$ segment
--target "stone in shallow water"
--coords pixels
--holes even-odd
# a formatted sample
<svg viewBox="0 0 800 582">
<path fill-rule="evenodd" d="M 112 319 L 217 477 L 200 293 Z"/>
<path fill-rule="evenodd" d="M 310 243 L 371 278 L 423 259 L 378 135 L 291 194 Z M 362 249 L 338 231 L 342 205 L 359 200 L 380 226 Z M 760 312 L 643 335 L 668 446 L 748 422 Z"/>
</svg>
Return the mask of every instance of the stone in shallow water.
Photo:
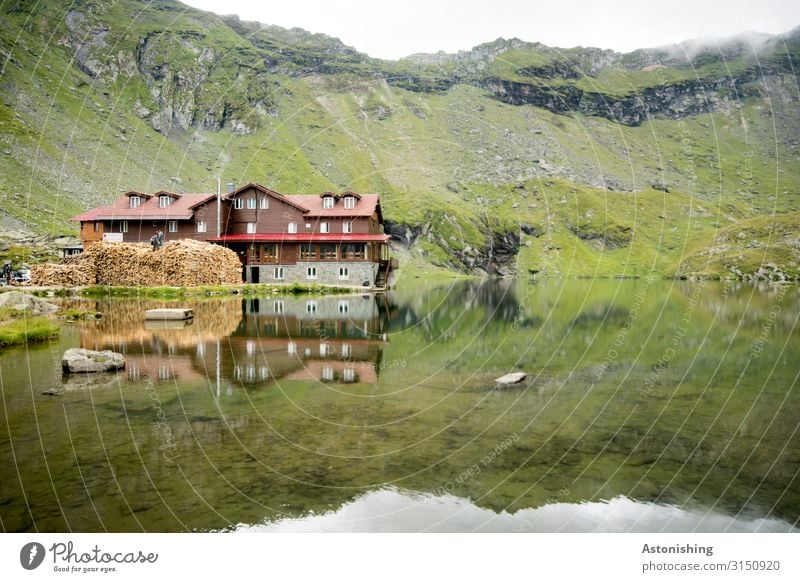
<svg viewBox="0 0 800 582">
<path fill-rule="evenodd" d="M 145 320 L 185 320 L 193 318 L 193 309 L 177 308 L 163 308 L 161 309 L 154 309 L 145 311 Z"/>
<path fill-rule="evenodd" d="M 495 380 L 496 384 L 505 385 L 510 385 L 517 384 L 525 380 L 528 374 L 521 372 L 517 372 L 515 373 L 510 373 L 500 377 Z"/>
<path fill-rule="evenodd" d="M 97 351 L 75 348 L 66 350 L 62 358 L 62 369 L 64 373 L 97 372 L 105 372 L 118 370 L 125 368 L 125 359 L 123 355 L 109 350 L 103 351 Z"/>
</svg>

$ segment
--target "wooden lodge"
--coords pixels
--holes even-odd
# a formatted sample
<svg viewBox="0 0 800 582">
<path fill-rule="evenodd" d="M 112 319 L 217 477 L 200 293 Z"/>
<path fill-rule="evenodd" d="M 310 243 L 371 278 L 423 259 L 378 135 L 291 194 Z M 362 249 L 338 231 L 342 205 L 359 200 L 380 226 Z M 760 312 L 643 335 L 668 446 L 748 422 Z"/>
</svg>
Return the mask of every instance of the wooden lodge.
<svg viewBox="0 0 800 582">
<path fill-rule="evenodd" d="M 257 184 L 251 183 L 223 194 L 179 194 L 163 191 L 154 194 L 132 191 L 126 193 L 109 206 L 93 209 L 72 218 L 80 223 L 80 237 L 84 248 L 99 240 L 114 242 L 148 242 L 155 233 L 162 232 L 166 241 L 191 238 L 224 245 L 237 253 L 243 265 L 243 279 L 250 283 L 290 283 L 297 282 L 385 289 L 399 263 L 389 255 L 389 237 L 385 234 L 379 196 L 348 191 L 338 194 L 327 192 L 317 195 L 283 195 Z"/>
</svg>

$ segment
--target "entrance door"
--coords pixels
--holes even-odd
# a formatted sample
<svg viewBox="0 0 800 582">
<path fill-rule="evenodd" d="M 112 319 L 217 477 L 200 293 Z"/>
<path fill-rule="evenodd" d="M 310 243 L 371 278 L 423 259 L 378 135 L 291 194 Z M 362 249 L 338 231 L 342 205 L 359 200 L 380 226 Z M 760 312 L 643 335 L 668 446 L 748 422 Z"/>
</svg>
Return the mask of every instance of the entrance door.
<svg viewBox="0 0 800 582">
<path fill-rule="evenodd" d="M 251 266 L 251 273 L 250 282 L 255 284 L 259 283 L 260 268 L 257 266 Z"/>
</svg>

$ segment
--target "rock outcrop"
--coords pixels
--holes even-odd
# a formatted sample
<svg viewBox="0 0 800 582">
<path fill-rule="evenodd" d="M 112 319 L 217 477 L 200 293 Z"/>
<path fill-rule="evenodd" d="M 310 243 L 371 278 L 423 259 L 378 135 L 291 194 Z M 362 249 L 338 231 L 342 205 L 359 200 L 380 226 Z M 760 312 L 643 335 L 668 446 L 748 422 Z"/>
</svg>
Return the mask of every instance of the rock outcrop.
<svg viewBox="0 0 800 582">
<path fill-rule="evenodd" d="M 0 307 L 5 307 L 25 312 L 31 315 L 43 315 L 52 313 L 58 310 L 58 307 L 44 300 L 27 293 L 16 291 L 13 291 L 0 294 Z"/>
<path fill-rule="evenodd" d="M 121 354 L 109 350 L 103 351 L 96 351 L 78 348 L 67 349 L 62 358 L 62 369 L 64 373 L 87 373 L 112 372 L 117 370 L 124 369 L 126 362 L 125 357 Z"/>
</svg>

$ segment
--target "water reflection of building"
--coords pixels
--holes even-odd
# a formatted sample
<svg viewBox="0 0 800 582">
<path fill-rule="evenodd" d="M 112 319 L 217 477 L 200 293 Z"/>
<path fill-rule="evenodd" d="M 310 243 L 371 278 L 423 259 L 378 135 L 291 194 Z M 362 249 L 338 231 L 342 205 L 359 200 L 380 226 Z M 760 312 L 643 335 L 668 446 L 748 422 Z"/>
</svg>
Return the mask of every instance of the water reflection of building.
<svg viewBox="0 0 800 582">
<path fill-rule="evenodd" d="M 110 304 L 106 320 L 115 319 L 115 326 L 86 327 L 82 335 L 82 346 L 91 349 L 111 349 L 124 353 L 127 361 L 125 373 L 130 381 L 206 380 L 218 390 L 230 390 L 235 384 L 253 386 L 277 380 L 312 380 L 327 383 L 377 383 L 389 317 L 386 296 L 345 296 L 253 298 L 215 303 L 216 310 L 200 309 L 192 323 L 178 322 L 167 328 L 150 328 L 138 317 L 121 318 Z M 208 334 L 205 324 L 213 318 L 216 322 L 221 317 L 229 321 L 238 319 L 238 325 L 229 326 L 225 334 Z"/>
<path fill-rule="evenodd" d="M 253 383 L 265 380 L 269 377 L 291 380 L 310 380 L 345 383 L 359 382 L 376 383 L 388 324 L 388 312 L 384 306 L 385 296 L 359 295 L 292 298 L 282 297 L 245 299 L 242 303 L 243 316 L 239 326 L 227 340 L 234 380 L 244 383 Z"/>
</svg>

